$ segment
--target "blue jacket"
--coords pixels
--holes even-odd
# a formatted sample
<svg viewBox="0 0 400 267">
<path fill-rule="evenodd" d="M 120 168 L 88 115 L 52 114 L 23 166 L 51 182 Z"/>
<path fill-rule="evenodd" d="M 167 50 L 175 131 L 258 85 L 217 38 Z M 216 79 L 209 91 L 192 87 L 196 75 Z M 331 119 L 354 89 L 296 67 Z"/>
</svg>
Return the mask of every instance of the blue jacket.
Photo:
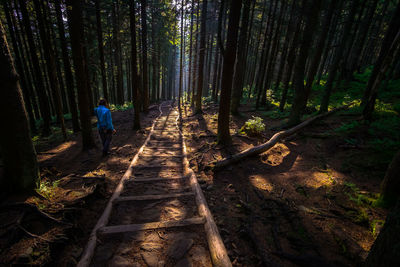
<svg viewBox="0 0 400 267">
<path fill-rule="evenodd" d="M 99 130 L 101 128 L 105 128 L 108 130 L 114 130 L 114 128 L 112 122 L 111 113 L 109 109 L 102 105 L 100 105 L 100 106 L 94 109 L 95 114 L 98 120 L 97 125 Z"/>
</svg>

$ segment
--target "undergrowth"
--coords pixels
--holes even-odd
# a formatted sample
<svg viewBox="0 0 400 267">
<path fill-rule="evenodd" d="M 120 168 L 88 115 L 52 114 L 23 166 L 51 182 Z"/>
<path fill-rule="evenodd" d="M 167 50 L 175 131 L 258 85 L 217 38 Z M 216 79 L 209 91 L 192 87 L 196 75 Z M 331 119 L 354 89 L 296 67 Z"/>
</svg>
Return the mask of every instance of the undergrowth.
<svg viewBox="0 0 400 267">
<path fill-rule="evenodd" d="M 247 120 L 240 130 L 239 132 L 243 134 L 245 134 L 249 136 L 260 136 L 265 130 L 265 124 L 263 123 L 263 119 L 259 117 L 254 117 L 253 115 L 253 119 L 251 119 Z"/>
</svg>

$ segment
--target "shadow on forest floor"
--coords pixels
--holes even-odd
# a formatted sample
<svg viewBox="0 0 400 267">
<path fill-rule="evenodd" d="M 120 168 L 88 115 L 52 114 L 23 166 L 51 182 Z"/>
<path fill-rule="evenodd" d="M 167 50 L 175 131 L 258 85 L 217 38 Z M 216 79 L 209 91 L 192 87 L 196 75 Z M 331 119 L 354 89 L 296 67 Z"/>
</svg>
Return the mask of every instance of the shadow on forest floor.
<svg viewBox="0 0 400 267">
<path fill-rule="evenodd" d="M 191 164 L 203 186 L 206 198 L 212 211 L 232 261 L 238 265 L 259 266 L 262 261 L 264 265 L 293 266 L 345 266 L 358 264 L 364 260 L 382 225 L 387 211 L 372 206 L 372 202 L 377 198 L 382 171 L 361 172 L 352 165 L 346 168 L 349 153 L 359 153 L 358 157 L 369 155 L 367 151 L 363 151 L 358 148 L 348 148 L 342 138 L 335 135 L 326 138 L 308 137 L 307 133 L 322 134 L 332 130 L 345 120 L 341 117 L 332 117 L 308 127 L 305 133 L 290 137 L 259 156 L 245 159 L 216 172 L 204 168 L 209 162 L 231 155 L 269 139 L 275 132 L 267 129 L 262 139 L 241 137 L 233 135 L 233 146 L 226 148 L 208 145 L 216 141 L 216 135 L 208 136 L 204 132 L 216 133 L 217 122 L 215 118 L 217 110 L 210 108 L 200 118 L 185 117 L 185 131 L 189 138 L 188 145 L 191 149 L 189 157 Z M 263 117 L 268 125 L 276 124 L 278 120 L 270 119 L 254 110 L 232 118 L 231 128 L 236 132 L 251 115 Z M 351 117 L 345 119 L 352 121 Z"/>
</svg>

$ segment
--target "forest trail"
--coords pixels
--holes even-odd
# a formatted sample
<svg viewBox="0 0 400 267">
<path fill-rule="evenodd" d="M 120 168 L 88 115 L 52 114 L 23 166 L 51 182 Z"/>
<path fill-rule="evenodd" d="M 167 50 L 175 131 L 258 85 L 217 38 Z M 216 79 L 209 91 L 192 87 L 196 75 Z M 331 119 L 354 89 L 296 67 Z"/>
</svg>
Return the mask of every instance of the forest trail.
<svg viewBox="0 0 400 267">
<path fill-rule="evenodd" d="M 202 212 L 204 208 L 195 189 L 193 178 L 185 172 L 185 151 L 181 133 L 177 127 L 178 111 L 170 105 L 161 104 L 160 109 L 161 113 L 158 119 L 154 122 L 152 131 L 143 146 L 143 150 L 139 150 L 137 161 L 133 160 L 132 175 L 123 182 L 123 188 L 120 195 L 112 201 L 112 209 L 107 225 L 97 229 L 97 244 L 90 266 L 212 266 L 212 259 L 208 244 L 210 235 L 206 233 L 204 225 L 207 221 Z M 83 255 L 80 264 L 85 267 L 90 257 L 85 260 Z M 211 238 L 218 239 L 222 243 L 218 233 Z"/>
</svg>

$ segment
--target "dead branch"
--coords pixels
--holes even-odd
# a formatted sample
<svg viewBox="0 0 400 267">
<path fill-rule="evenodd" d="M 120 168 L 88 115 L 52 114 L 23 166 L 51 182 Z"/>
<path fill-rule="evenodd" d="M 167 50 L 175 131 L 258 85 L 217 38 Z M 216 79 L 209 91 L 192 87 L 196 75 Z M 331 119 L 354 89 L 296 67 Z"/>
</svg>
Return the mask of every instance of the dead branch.
<svg viewBox="0 0 400 267">
<path fill-rule="evenodd" d="M 318 119 L 321 119 L 330 115 L 337 111 L 348 107 L 348 105 L 342 107 L 334 109 L 330 111 L 313 117 L 308 119 L 294 127 L 284 131 L 281 131 L 272 136 L 267 142 L 261 145 L 250 148 L 243 151 L 239 153 L 219 161 L 213 162 L 208 166 L 217 169 L 218 169 L 239 161 L 247 157 L 254 156 L 265 152 L 271 148 L 279 141 L 301 130 L 310 124 Z"/>
</svg>

